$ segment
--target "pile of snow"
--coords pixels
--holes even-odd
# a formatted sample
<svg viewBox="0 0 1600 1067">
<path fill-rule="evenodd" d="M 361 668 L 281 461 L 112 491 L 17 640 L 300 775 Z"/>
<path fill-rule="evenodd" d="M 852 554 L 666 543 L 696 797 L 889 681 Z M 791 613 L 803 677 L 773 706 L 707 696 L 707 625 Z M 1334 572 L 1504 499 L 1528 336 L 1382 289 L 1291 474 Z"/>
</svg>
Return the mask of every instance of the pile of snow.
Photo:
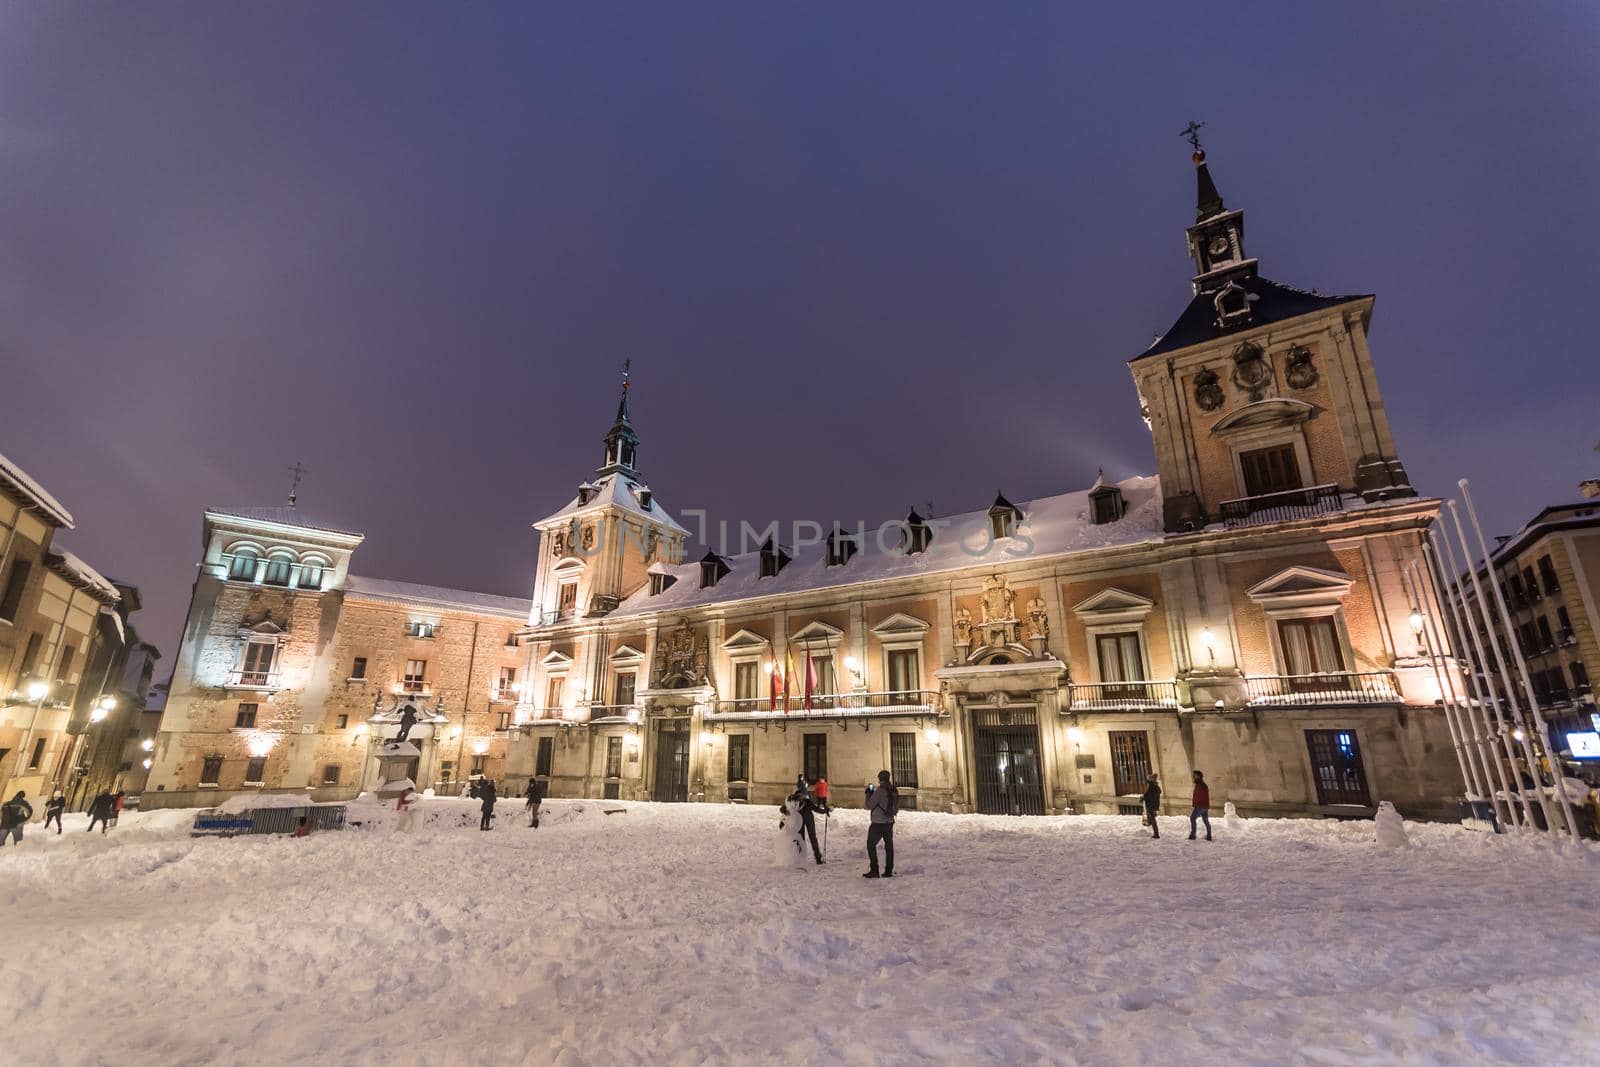
<svg viewBox="0 0 1600 1067">
<path fill-rule="evenodd" d="M 1378 844 L 1387 848 L 1408 848 L 1409 844 L 1403 818 L 1390 801 L 1380 801 L 1375 817 L 1376 839 Z"/>
<path fill-rule="evenodd" d="M 361 1064 L 837 1063 L 1350 1064 L 1580 1063 L 1595 1060 L 1596 1036 L 1582 1009 L 1600 996 L 1593 903 L 1599 866 L 1593 845 L 1551 850 L 1544 835 L 1489 835 L 1432 823 L 1406 826 L 1409 850 L 1380 848 L 1370 822 L 1257 819 L 1203 847 L 1176 835 L 1152 841 L 1135 817 L 1013 818 L 902 812 L 895 827 L 896 879 L 864 881 L 866 813 L 853 809 L 832 816 L 826 866 L 774 866 L 776 807 L 548 801 L 542 828 L 529 829 L 516 799 L 501 802 L 495 830 L 479 833 L 475 801 L 421 800 L 418 828 L 221 839 L 187 837 L 194 810 L 129 814 L 104 838 L 70 815 L 65 836 L 29 831 L 23 846 L 0 848 L 0 913 L 4 918 L 0 1011 L 7 1063 L 203 1064 L 256 1062 Z M 392 819 L 392 805 L 360 800 L 348 812 Z"/>
<path fill-rule="evenodd" d="M 314 802 L 307 795 L 279 794 L 261 794 L 239 793 L 228 798 L 212 810 L 225 814 L 238 814 L 251 810 L 313 807 Z"/>
</svg>

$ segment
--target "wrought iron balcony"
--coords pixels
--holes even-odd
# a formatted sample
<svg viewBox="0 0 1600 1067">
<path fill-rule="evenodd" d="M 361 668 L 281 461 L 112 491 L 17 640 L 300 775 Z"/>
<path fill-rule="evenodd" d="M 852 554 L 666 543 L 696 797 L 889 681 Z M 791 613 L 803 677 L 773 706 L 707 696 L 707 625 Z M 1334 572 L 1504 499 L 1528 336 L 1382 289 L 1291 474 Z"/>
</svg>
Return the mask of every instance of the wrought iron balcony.
<svg viewBox="0 0 1600 1067">
<path fill-rule="evenodd" d="M 226 686 L 230 688 L 244 688 L 262 690 L 275 690 L 280 688 L 278 671 L 270 671 L 232 670 L 229 674 Z"/>
<path fill-rule="evenodd" d="M 602 705 L 597 704 L 588 706 L 588 722 L 607 721 L 619 721 L 638 722 L 643 716 L 643 708 L 636 704 Z"/>
<path fill-rule="evenodd" d="M 927 714 L 939 707 L 938 691 L 906 690 L 902 691 L 863 692 L 813 695 L 808 705 L 803 695 L 791 694 L 786 706 L 781 694 L 776 702 L 767 697 L 716 701 L 712 711 L 713 717 L 740 716 L 755 718 L 808 716 L 820 718 L 904 714 Z"/>
<path fill-rule="evenodd" d="M 1218 507 L 1225 527 L 1231 528 L 1308 518 L 1340 511 L 1343 507 L 1341 491 L 1336 484 L 1329 483 L 1312 487 L 1246 497 L 1222 502 Z"/>
<path fill-rule="evenodd" d="M 1074 684 L 1070 685 L 1070 708 L 1074 711 L 1135 711 L 1181 708 L 1176 682 L 1139 680 L 1104 683 Z"/>
<path fill-rule="evenodd" d="M 563 621 L 571 620 L 576 617 L 576 609 L 572 608 L 547 610 L 540 612 L 534 625 L 545 627 L 551 626 Z"/>
<path fill-rule="evenodd" d="M 1317 674 L 1270 676 L 1249 676 L 1245 679 L 1248 701 L 1251 705 L 1298 706 L 1365 704 L 1397 704 L 1402 700 L 1395 676 L 1387 671 L 1339 672 Z"/>
</svg>

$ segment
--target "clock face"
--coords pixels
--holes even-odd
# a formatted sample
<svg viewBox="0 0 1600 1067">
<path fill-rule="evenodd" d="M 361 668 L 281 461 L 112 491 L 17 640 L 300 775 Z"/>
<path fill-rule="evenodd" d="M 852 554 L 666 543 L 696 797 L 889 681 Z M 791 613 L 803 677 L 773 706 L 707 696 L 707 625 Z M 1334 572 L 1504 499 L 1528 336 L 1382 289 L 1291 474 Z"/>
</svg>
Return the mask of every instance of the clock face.
<svg viewBox="0 0 1600 1067">
<path fill-rule="evenodd" d="M 1228 253 L 1230 249 L 1230 245 L 1227 239 L 1224 235 L 1218 235 L 1211 240 L 1209 247 L 1209 252 L 1214 257 L 1219 257 Z"/>
</svg>

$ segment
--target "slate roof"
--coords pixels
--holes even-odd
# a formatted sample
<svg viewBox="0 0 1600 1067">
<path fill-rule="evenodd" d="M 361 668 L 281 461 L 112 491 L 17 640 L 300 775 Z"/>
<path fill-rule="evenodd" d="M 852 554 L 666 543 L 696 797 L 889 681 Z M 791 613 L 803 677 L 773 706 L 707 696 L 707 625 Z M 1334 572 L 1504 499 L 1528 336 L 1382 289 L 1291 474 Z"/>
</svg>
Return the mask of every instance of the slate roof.
<svg viewBox="0 0 1600 1067">
<path fill-rule="evenodd" d="M 345 587 L 346 593 L 359 598 L 406 606 L 491 614 L 526 621 L 531 611 L 532 598 L 521 598 L 446 588 L 407 582 L 347 575 Z"/>
<path fill-rule="evenodd" d="M 646 488 L 643 483 L 620 473 L 610 473 L 586 484 L 595 489 L 595 494 L 585 503 L 576 495 L 565 507 L 535 524 L 541 526 L 560 519 L 582 515 L 613 505 L 624 511 L 647 517 L 671 529 L 687 533 L 661 506 L 652 495 L 648 507 L 641 505 L 637 496 L 639 489 Z"/>
<path fill-rule="evenodd" d="M 1197 293 L 1174 324 L 1146 350 L 1133 358 L 1130 362 L 1208 342 L 1230 334 L 1343 304 L 1370 298 L 1370 294 L 1340 296 L 1317 294 L 1278 283 L 1254 274 L 1234 280 L 1251 295 L 1251 316 L 1248 324 L 1224 330 L 1217 327 L 1213 292 Z"/>
</svg>

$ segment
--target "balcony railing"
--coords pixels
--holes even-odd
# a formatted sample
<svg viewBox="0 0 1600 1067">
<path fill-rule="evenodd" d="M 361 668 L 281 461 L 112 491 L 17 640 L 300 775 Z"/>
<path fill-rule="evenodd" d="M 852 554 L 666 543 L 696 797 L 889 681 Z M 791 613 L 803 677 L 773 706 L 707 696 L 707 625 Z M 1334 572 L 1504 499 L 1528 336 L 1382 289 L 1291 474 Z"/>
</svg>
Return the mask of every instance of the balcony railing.
<svg viewBox="0 0 1600 1067">
<path fill-rule="evenodd" d="M 227 687 L 262 689 L 279 689 L 279 674 L 275 671 L 264 671 L 234 670 L 229 673 Z"/>
<path fill-rule="evenodd" d="M 1370 672 L 1342 672 L 1301 675 L 1269 676 L 1248 676 L 1245 681 L 1248 701 L 1251 705 L 1308 706 L 1331 704 L 1390 704 L 1402 702 L 1395 675 L 1387 671 Z"/>
<path fill-rule="evenodd" d="M 1070 686 L 1070 706 L 1072 711 L 1107 711 L 1177 709 L 1181 706 L 1175 682 L 1141 680 L 1086 684 L 1074 684 Z"/>
<path fill-rule="evenodd" d="M 767 697 L 716 701 L 712 711 L 713 716 L 742 716 L 755 718 L 809 715 L 816 717 L 848 717 L 864 714 L 881 714 L 925 713 L 939 704 L 939 695 L 937 691 L 907 690 L 901 691 L 867 692 L 813 695 L 808 709 L 803 695 L 790 695 L 786 711 L 782 696 L 776 702 Z"/>
<path fill-rule="evenodd" d="M 572 607 L 554 609 L 540 612 L 534 625 L 539 626 L 552 626 L 559 622 L 570 620 L 576 617 L 576 609 Z"/>
<path fill-rule="evenodd" d="M 1334 513 L 1342 510 L 1342 495 L 1338 486 L 1331 483 L 1312 487 L 1246 497 L 1221 502 L 1219 509 L 1225 527 L 1230 528 L 1314 517 L 1318 515 Z"/>
</svg>

